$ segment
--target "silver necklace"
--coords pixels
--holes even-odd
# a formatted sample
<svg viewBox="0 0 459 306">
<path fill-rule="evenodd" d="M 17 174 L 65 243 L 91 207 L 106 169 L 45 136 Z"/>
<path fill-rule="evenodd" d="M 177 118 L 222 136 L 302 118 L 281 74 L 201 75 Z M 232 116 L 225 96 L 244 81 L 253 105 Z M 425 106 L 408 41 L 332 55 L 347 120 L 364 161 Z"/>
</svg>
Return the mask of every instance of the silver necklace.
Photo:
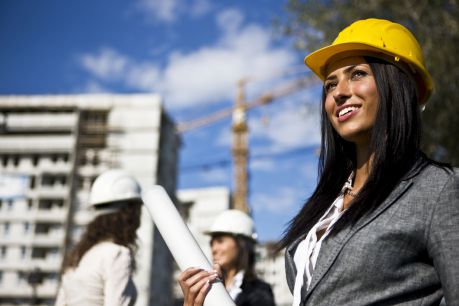
<svg viewBox="0 0 459 306">
<path fill-rule="evenodd" d="M 357 193 L 353 193 L 350 189 L 346 189 L 346 193 L 350 195 L 350 196 L 355 198 L 358 194 Z"/>
</svg>

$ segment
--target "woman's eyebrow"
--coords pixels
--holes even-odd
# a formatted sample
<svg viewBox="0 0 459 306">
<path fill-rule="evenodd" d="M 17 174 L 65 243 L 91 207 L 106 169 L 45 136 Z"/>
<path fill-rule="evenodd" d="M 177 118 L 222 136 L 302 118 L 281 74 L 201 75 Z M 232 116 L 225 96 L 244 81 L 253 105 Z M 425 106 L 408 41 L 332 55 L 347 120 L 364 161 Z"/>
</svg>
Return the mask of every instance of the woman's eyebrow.
<svg viewBox="0 0 459 306">
<path fill-rule="evenodd" d="M 353 69 L 359 65 L 357 64 L 353 65 L 352 65 L 346 68 L 344 71 L 345 74 L 349 74 L 352 70 L 355 70 Z"/>
<path fill-rule="evenodd" d="M 360 64 L 354 64 L 356 65 L 352 65 L 344 69 L 343 73 L 345 74 L 349 74 L 352 70 L 355 70 L 353 69 L 359 65 Z M 337 76 L 335 75 L 330 75 L 332 76 L 328 76 L 324 81 L 325 82 L 329 80 L 333 80 L 337 78 Z"/>
</svg>

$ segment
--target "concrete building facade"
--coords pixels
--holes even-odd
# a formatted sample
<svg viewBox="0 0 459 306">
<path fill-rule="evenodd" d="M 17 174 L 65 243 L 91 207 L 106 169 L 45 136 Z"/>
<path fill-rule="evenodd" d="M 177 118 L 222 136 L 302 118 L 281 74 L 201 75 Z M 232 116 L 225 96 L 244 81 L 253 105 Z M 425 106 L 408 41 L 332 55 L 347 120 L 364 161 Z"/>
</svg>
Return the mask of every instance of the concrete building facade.
<svg viewBox="0 0 459 306">
<path fill-rule="evenodd" d="M 174 124 L 162 108 L 161 97 L 153 94 L 115 95 L 19 96 L 0 96 L 0 305 L 52 305 L 57 291 L 63 254 L 72 246 L 91 217 L 86 208 L 91 184 L 102 171 L 113 168 L 123 168 L 136 177 L 144 188 L 157 184 L 163 185 L 173 198 L 176 187 L 177 159 L 179 143 Z M 134 279 L 139 293 L 137 305 L 172 305 L 172 278 L 173 260 L 147 212 L 143 210 L 141 225 L 139 229 L 139 251 L 137 259 L 137 271 Z"/>
</svg>

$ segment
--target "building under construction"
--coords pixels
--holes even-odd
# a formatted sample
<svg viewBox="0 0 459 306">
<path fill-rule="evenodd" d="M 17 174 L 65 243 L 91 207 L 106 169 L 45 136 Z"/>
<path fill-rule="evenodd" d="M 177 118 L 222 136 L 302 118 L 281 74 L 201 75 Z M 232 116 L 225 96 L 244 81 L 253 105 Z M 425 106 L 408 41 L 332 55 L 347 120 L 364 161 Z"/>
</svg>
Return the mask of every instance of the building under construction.
<svg viewBox="0 0 459 306">
<path fill-rule="evenodd" d="M 156 184 L 161 184 L 173 195 L 176 188 L 177 158 L 179 143 L 173 124 L 162 108 L 160 96 L 149 94 L 131 95 L 73 95 L 51 96 L 0 96 L 0 305 L 53 305 L 58 286 L 62 259 L 64 254 L 80 235 L 83 227 L 92 218 L 85 208 L 91 185 L 97 175 L 110 168 L 123 168 L 136 177 L 144 188 Z M 144 210 L 141 223 L 137 273 L 134 278 L 138 291 L 137 305 L 170 305 L 172 301 L 172 257 L 154 227 L 149 215 Z"/>
</svg>

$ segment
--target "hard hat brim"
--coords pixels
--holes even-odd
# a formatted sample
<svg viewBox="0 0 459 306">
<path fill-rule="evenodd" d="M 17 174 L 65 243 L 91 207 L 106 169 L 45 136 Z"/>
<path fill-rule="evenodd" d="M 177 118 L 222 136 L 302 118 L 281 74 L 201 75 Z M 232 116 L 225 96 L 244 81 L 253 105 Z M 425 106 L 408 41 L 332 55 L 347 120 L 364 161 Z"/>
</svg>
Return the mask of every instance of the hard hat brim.
<svg viewBox="0 0 459 306">
<path fill-rule="evenodd" d="M 127 199 L 116 201 L 111 201 L 93 204 L 89 206 L 88 207 L 88 208 L 92 213 L 95 217 L 108 214 L 115 213 L 119 211 L 123 208 L 129 206 L 130 206 L 134 203 L 138 203 L 141 204 L 143 203 L 141 198 L 137 197 L 133 197 Z"/>
<path fill-rule="evenodd" d="M 256 242 L 257 238 L 257 234 L 255 233 L 251 236 L 245 235 L 247 234 L 233 232 L 217 231 L 204 231 L 203 233 L 206 235 L 213 236 L 222 235 L 239 236 L 250 239 Z"/>
<path fill-rule="evenodd" d="M 142 203 L 142 199 L 140 196 L 136 195 L 132 194 L 134 195 L 128 195 L 120 199 L 108 199 L 105 201 L 97 201 L 91 202 L 87 205 L 90 206 L 99 207 L 103 206 L 107 206 L 127 202 L 134 202 L 138 201 L 138 202 Z"/>
<path fill-rule="evenodd" d="M 414 67 L 417 76 L 413 74 L 418 85 L 421 81 L 425 88 L 420 88 L 419 104 L 424 105 L 431 94 L 433 87 L 433 83 L 429 74 L 418 66 L 416 62 L 409 58 L 394 54 L 379 47 L 366 43 L 360 43 L 353 42 L 349 43 L 342 43 L 328 46 L 320 49 L 308 55 L 304 59 L 304 63 L 323 81 L 326 77 L 326 67 L 332 62 L 344 58 L 352 56 L 370 56 L 379 57 L 385 60 L 391 61 L 394 65 L 401 66 L 400 59 L 403 61 L 401 62 L 407 64 L 411 67 Z"/>
</svg>

